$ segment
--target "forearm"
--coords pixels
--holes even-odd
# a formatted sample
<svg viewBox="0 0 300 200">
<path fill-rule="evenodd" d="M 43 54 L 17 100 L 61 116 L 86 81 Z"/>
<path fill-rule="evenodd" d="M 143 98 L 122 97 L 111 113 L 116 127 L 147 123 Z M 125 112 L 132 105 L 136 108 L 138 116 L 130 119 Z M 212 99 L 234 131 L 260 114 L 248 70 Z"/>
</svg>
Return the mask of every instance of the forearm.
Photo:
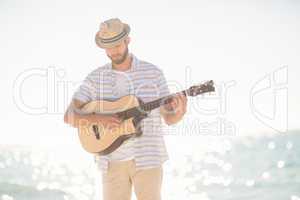
<svg viewBox="0 0 300 200">
<path fill-rule="evenodd" d="M 84 114 L 74 110 L 75 109 L 69 109 L 66 113 L 64 117 L 64 122 L 70 125 L 75 128 L 79 128 L 78 127 L 83 125 L 87 125 L 90 120 L 91 116 L 95 114 Z"/>
</svg>

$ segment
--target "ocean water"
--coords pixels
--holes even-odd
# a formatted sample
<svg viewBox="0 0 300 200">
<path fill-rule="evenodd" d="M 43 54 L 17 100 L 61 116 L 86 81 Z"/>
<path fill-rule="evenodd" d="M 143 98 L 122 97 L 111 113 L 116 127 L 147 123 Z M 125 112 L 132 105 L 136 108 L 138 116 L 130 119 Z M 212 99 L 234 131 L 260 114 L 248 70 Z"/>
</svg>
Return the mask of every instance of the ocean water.
<svg viewBox="0 0 300 200">
<path fill-rule="evenodd" d="M 254 199 L 265 200 L 300 200 L 300 131 L 294 131 L 287 134 L 275 134 L 271 136 L 262 136 L 258 138 L 248 137 L 223 138 L 221 137 L 209 138 L 214 144 L 214 148 L 197 148 L 189 154 L 171 154 L 170 159 L 164 166 L 163 199 L 172 200 L 220 200 Z M 94 164 L 92 156 L 88 156 L 85 152 L 77 151 L 64 153 L 61 148 L 52 147 L 47 148 L 13 145 L 0 145 L 0 200 L 88 200 L 101 199 L 101 184 L 100 173 Z M 208 139 L 204 137 L 200 140 Z"/>
</svg>

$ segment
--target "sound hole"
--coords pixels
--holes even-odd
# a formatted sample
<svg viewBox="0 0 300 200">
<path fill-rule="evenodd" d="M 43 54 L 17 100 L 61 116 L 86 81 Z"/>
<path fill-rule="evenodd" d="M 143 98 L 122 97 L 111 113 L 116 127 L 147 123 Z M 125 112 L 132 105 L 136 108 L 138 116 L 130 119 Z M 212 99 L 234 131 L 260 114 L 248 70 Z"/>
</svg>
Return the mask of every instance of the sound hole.
<svg viewBox="0 0 300 200">
<path fill-rule="evenodd" d="M 101 139 L 100 138 L 100 135 L 99 130 L 97 125 L 93 125 L 92 128 L 93 126 L 93 130 L 97 140 Z"/>
</svg>

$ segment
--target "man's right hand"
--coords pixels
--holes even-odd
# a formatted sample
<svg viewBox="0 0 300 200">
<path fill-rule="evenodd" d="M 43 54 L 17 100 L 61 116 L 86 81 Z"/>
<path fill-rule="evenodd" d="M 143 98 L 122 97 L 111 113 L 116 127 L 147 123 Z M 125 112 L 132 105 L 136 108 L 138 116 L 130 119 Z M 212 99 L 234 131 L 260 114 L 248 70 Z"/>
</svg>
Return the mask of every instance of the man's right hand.
<svg viewBox="0 0 300 200">
<path fill-rule="evenodd" d="M 111 129 L 119 126 L 122 122 L 122 120 L 118 118 L 116 114 L 100 114 L 96 113 L 90 114 L 80 114 L 80 112 L 76 112 L 75 110 L 81 110 L 82 108 L 86 103 L 80 101 L 76 99 L 74 99 L 69 106 L 64 116 L 64 122 L 68 124 L 69 124 L 75 128 L 79 128 L 81 126 L 89 126 L 93 124 L 97 124 L 102 126 L 102 127 Z"/>
</svg>

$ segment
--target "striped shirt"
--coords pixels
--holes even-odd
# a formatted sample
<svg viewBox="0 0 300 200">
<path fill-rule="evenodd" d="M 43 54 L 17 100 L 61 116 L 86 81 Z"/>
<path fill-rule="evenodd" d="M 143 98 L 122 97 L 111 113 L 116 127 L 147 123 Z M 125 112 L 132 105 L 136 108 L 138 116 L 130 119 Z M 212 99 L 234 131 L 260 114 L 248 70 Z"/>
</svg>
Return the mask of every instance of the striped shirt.
<svg viewBox="0 0 300 200">
<path fill-rule="evenodd" d="M 105 65 L 96 69 L 90 73 L 88 75 L 72 97 L 85 103 L 94 100 L 100 100 L 115 101 L 123 95 L 133 95 L 145 102 L 152 101 L 170 94 L 163 72 L 160 68 L 148 62 L 140 60 L 132 54 L 132 63 L 130 69 L 121 74 L 127 79 L 126 84 L 123 89 L 127 92 L 116 90 L 116 75 L 117 71 L 113 70 L 111 63 Z M 147 168 L 156 167 L 160 165 L 169 158 L 166 148 L 162 132 L 162 120 L 160 115 L 159 108 L 153 110 L 149 113 L 147 118 L 143 119 L 141 123 L 141 127 L 143 132 L 142 136 L 126 141 L 115 151 L 107 155 L 101 155 L 95 154 L 95 160 L 100 170 L 105 173 L 107 172 L 109 161 L 113 159 L 123 160 L 127 158 L 134 158 L 137 170 Z"/>
<path fill-rule="evenodd" d="M 120 98 L 123 96 L 129 95 L 130 93 L 130 80 L 126 77 L 128 77 L 128 73 L 127 71 L 125 72 L 116 70 L 112 70 L 114 74 L 115 79 L 113 81 L 113 89 L 115 97 Z M 136 138 L 130 138 L 122 143 L 122 145 L 114 151 L 108 155 L 108 156 L 109 161 L 117 160 L 119 161 L 123 161 L 127 160 L 134 159 L 134 150 L 133 152 L 134 144 Z"/>
</svg>

